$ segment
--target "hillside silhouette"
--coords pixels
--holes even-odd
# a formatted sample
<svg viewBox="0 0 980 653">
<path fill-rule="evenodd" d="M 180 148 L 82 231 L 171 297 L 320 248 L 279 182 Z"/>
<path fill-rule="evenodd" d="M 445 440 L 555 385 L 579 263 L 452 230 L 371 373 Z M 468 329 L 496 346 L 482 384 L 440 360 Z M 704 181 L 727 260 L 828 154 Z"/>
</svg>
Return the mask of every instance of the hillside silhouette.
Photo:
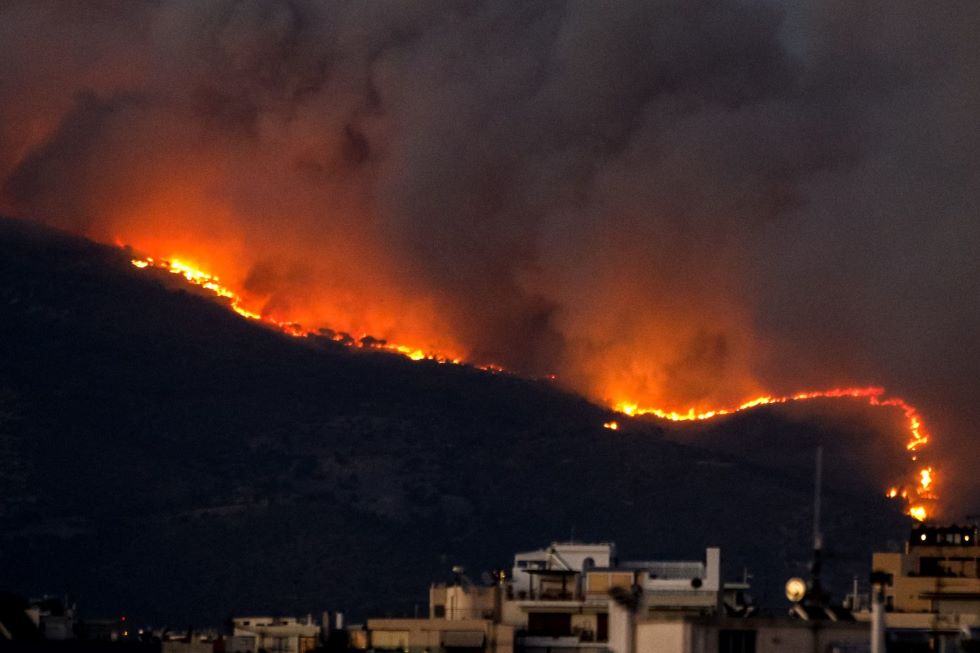
<svg viewBox="0 0 980 653">
<path fill-rule="evenodd" d="M 343 608 L 355 617 L 409 614 L 425 609 L 427 584 L 461 563 L 475 579 L 486 568 L 508 566 L 513 552 L 565 539 L 615 541 L 624 558 L 697 558 L 708 545 L 721 545 L 725 574 L 737 578 L 748 567 L 759 597 L 774 611 L 783 610 L 780 588 L 789 575 L 803 574 L 809 557 L 812 445 L 825 443 L 828 463 L 824 517 L 831 587 L 846 590 L 853 574 L 867 574 L 872 548 L 896 546 L 908 526 L 899 505 L 883 499 L 879 468 L 865 465 L 880 452 L 882 469 L 892 456 L 872 437 L 853 453 L 860 422 L 816 420 L 788 409 L 770 408 L 695 427 L 667 426 L 654 420 L 626 420 L 616 433 L 602 428 L 611 412 L 546 382 L 344 347 L 323 338 L 292 338 L 246 320 L 161 273 L 133 269 L 125 251 L 18 221 L 0 219 L 0 565 L 0 590 L 31 594 L 68 592 L 87 616 L 133 615 L 159 625 L 216 624 L 234 613 L 308 613 Z"/>
</svg>

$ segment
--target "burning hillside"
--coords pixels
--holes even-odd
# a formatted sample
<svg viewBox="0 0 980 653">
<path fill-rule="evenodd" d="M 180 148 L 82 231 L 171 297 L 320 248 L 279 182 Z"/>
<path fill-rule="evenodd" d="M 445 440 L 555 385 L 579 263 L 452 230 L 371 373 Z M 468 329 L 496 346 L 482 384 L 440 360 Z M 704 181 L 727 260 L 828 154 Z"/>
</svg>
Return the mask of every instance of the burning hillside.
<svg viewBox="0 0 980 653">
<path fill-rule="evenodd" d="M 146 267 L 164 267 L 225 298 L 240 314 L 299 336 L 312 329 L 350 345 L 447 362 L 495 365 L 533 379 L 555 375 L 561 386 L 609 405 L 675 420 L 722 415 L 759 404 L 828 399 L 866 403 L 901 415 L 917 472 L 905 491 L 919 506 L 922 465 L 942 463 L 942 497 L 968 515 L 980 494 L 970 466 L 980 408 L 980 275 L 976 273 L 980 88 L 976 83 L 980 4 L 964 1 L 927 5 L 879 0 L 859 5 L 722 0 L 528 3 L 521 0 L 377 4 L 304 0 L 64 3 L 54 0 L 7 0 L 0 11 L 0 211 L 107 242 L 131 242 L 155 257 Z M 941 437 L 922 460 L 923 413 Z M 916 405 L 872 389 L 878 383 Z"/>
<path fill-rule="evenodd" d="M 670 411 L 657 408 L 641 408 L 636 403 L 622 402 L 616 405 L 615 409 L 627 415 L 651 415 L 671 421 L 701 421 L 745 411 L 756 407 L 819 399 L 865 399 L 870 406 L 899 409 L 907 422 L 908 439 L 905 445 L 912 463 L 918 463 L 921 449 L 930 442 L 930 436 L 917 409 L 902 398 L 886 396 L 886 389 L 879 387 L 860 388 L 838 388 L 820 391 L 805 391 L 786 396 L 765 396 L 752 399 L 732 408 L 722 408 L 696 413 L 692 408 L 685 412 Z M 938 499 L 935 486 L 936 473 L 933 467 L 920 465 L 910 484 L 899 487 L 890 487 L 886 494 L 890 498 L 899 498 L 908 503 L 908 514 L 919 521 L 924 521 L 933 514 L 933 503 Z"/>
<path fill-rule="evenodd" d="M 349 334 L 325 328 L 309 331 L 296 322 L 279 320 L 254 311 L 246 307 L 241 296 L 222 284 L 219 277 L 199 270 L 179 259 L 132 258 L 132 265 L 140 269 L 155 269 L 176 275 L 226 301 L 228 306 L 243 318 L 260 322 L 293 337 L 305 337 L 309 335 L 326 335 L 336 342 L 352 348 L 377 350 L 404 356 L 414 361 L 424 360 L 452 364 L 465 364 L 460 358 L 447 356 L 400 344 L 395 344 L 366 335 L 356 338 Z M 648 415 L 671 421 L 702 421 L 733 414 L 761 406 L 820 399 L 865 399 L 870 406 L 900 409 L 907 422 L 909 438 L 905 446 L 913 462 L 917 462 L 922 448 L 929 443 L 930 437 L 916 408 L 901 398 L 886 396 L 884 387 L 868 387 L 799 392 L 788 396 L 765 396 L 752 399 L 732 408 L 719 408 L 700 412 L 690 409 L 684 412 L 659 408 L 645 408 L 636 403 L 621 401 L 612 406 L 613 410 L 629 417 Z M 922 522 L 932 514 L 932 506 L 938 497 L 935 490 L 935 470 L 930 465 L 919 469 L 911 484 L 888 488 L 887 497 L 907 502 L 908 514 Z M 493 372 L 502 371 L 498 365 L 469 363 L 480 369 Z M 618 421 L 609 421 L 602 425 L 608 430 L 619 430 Z"/>
<path fill-rule="evenodd" d="M 462 364 L 461 359 L 426 351 L 422 349 L 401 344 L 393 344 L 366 334 L 356 338 L 346 332 L 338 332 L 328 328 L 320 328 L 315 331 L 307 331 L 297 322 L 280 320 L 254 311 L 246 307 L 242 297 L 222 284 L 219 277 L 202 271 L 182 261 L 175 259 L 157 259 L 147 257 L 130 260 L 133 266 L 140 269 L 147 268 L 161 270 L 183 278 L 189 283 L 200 287 L 217 297 L 228 300 L 228 306 L 236 313 L 246 319 L 257 321 L 293 337 L 305 337 L 309 335 L 325 336 L 338 343 L 352 348 L 371 349 L 400 355 L 415 361 L 425 360 L 440 363 Z M 501 367 L 493 364 L 475 365 L 480 369 L 493 372 L 502 371 Z"/>
<path fill-rule="evenodd" d="M 130 266 L 131 254 L 19 221 L 0 219 L 0 484 L 0 544 L 8 560 L 43 560 L 43 564 L 9 565 L 6 589 L 35 595 L 53 587 L 73 587 L 93 613 L 141 615 L 158 623 L 219 622 L 228 614 L 221 601 L 236 597 L 236 613 L 305 612 L 312 605 L 343 605 L 351 615 L 378 613 L 377 597 L 406 597 L 386 605 L 410 615 L 417 591 L 455 559 L 473 569 L 493 568 L 524 543 L 575 530 L 576 537 L 615 539 L 624 550 L 695 551 L 709 543 L 723 546 L 732 569 L 771 570 L 753 586 L 777 608 L 783 581 L 808 561 L 811 444 L 822 443 L 833 465 L 826 466 L 825 531 L 836 557 L 824 572 L 827 586 L 843 594 L 872 554 L 907 533 L 907 522 L 876 487 L 902 459 L 878 434 L 861 435 L 861 421 L 826 419 L 843 399 L 800 404 L 798 409 L 756 410 L 684 427 L 613 413 L 549 384 L 509 374 L 486 374 L 462 365 L 427 363 L 284 335 L 233 313 L 224 300 L 168 271 Z M 615 433 L 600 427 L 612 420 L 621 426 Z"/>
</svg>

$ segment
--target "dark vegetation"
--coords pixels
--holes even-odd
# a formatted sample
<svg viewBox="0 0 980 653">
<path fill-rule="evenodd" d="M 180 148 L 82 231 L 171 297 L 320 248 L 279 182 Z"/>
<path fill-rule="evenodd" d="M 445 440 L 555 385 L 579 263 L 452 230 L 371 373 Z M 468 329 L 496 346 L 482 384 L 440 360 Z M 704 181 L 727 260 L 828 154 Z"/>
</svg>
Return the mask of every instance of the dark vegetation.
<svg viewBox="0 0 980 653">
<path fill-rule="evenodd" d="M 832 586 L 848 588 L 852 574 L 867 575 L 871 549 L 904 539 L 905 519 L 881 496 L 883 480 L 865 464 L 877 452 L 893 450 L 866 436 L 857 455 L 851 446 L 860 424 L 810 420 L 785 409 L 763 410 L 686 431 L 639 420 L 614 433 L 601 428 L 609 412 L 545 383 L 343 348 L 325 341 L 292 339 L 241 319 L 216 302 L 177 287 L 166 274 L 133 269 L 125 252 L 11 220 L 0 222 L 0 589 L 28 594 L 69 592 L 88 616 L 136 615 L 159 625 L 215 624 L 234 613 L 299 613 L 344 608 L 356 617 L 425 611 L 427 585 L 461 562 L 474 578 L 490 567 L 509 566 L 511 553 L 568 538 L 617 541 L 622 557 L 695 558 L 709 545 L 722 545 L 726 573 L 733 578 L 748 565 L 759 595 L 778 611 L 785 577 L 804 573 L 809 554 L 812 444 L 826 442 L 829 473 L 825 501 Z"/>
</svg>

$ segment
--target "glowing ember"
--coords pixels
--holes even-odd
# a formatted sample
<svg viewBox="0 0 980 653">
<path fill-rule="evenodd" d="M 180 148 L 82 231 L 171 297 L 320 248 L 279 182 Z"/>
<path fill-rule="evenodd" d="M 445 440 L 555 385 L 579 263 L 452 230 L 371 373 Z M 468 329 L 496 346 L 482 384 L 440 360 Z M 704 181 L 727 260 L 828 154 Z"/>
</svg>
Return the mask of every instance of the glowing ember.
<svg viewBox="0 0 980 653">
<path fill-rule="evenodd" d="M 698 411 L 692 408 L 682 412 L 657 408 L 642 407 L 637 403 L 622 401 L 613 406 L 615 411 L 630 417 L 648 415 L 672 421 L 700 421 L 733 414 L 760 406 L 827 398 L 844 398 L 865 399 L 870 406 L 891 407 L 901 410 L 907 422 L 908 438 L 905 446 L 913 461 L 918 461 L 918 451 L 929 442 L 930 437 L 916 408 L 901 398 L 885 396 L 884 387 L 863 387 L 801 392 L 785 396 L 763 396 L 746 401 L 735 407 Z M 293 337 L 320 336 L 352 348 L 380 350 L 403 356 L 414 361 L 432 361 L 445 364 L 463 364 L 459 358 L 437 355 L 416 347 L 391 343 L 366 336 L 356 340 L 347 334 L 323 330 L 317 333 L 304 330 L 299 324 L 275 320 L 245 307 L 241 296 L 221 284 L 219 277 L 207 273 L 184 261 L 173 259 L 156 259 L 149 257 L 131 260 L 132 265 L 141 269 L 158 269 L 180 276 L 188 282 L 228 301 L 229 306 L 242 317 L 263 323 Z M 923 522 L 930 514 L 922 501 L 933 501 L 938 498 L 934 491 L 936 473 L 933 467 L 923 467 L 918 471 L 915 482 L 911 487 L 891 487 L 886 494 L 889 498 L 900 498 L 908 503 L 907 514 Z M 476 368 L 493 373 L 503 372 L 504 368 L 493 364 L 476 365 Z M 606 421 L 602 426 L 609 430 L 619 430 L 620 424 L 616 421 Z"/>
<path fill-rule="evenodd" d="M 932 468 L 925 468 L 920 471 L 920 485 L 924 490 L 928 490 L 932 483 L 932 476 L 933 472 Z"/>
</svg>

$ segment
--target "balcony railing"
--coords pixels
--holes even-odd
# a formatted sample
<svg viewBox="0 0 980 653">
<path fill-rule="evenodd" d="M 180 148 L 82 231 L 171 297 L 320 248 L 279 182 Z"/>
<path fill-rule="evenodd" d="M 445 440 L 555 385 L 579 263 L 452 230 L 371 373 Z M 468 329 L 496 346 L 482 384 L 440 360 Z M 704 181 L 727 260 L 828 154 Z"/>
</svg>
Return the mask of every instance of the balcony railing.
<svg viewBox="0 0 980 653">
<path fill-rule="evenodd" d="M 522 590 L 514 592 L 512 589 L 507 592 L 507 599 L 513 600 L 566 601 L 581 601 L 585 598 L 581 593 L 573 591 L 547 590 L 532 590 L 528 591 Z"/>
</svg>

